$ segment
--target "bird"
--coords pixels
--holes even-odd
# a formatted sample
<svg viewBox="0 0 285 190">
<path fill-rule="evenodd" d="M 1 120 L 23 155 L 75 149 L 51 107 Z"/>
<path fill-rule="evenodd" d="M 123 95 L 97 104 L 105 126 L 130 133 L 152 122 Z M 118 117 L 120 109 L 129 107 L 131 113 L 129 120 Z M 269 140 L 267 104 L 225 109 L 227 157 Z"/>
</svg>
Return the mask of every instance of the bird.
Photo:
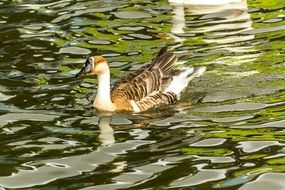
<svg viewBox="0 0 285 190">
<path fill-rule="evenodd" d="M 136 113 L 145 111 L 152 108 L 176 103 L 179 99 L 182 91 L 193 78 L 201 76 L 206 70 L 206 66 L 194 67 L 183 67 L 178 69 L 174 69 L 174 64 L 177 62 L 178 58 L 173 52 L 168 51 L 168 46 L 161 48 L 157 55 L 150 61 L 150 63 L 128 74 L 115 82 L 111 90 L 110 79 L 110 69 L 109 64 L 104 57 L 99 55 L 88 57 L 83 67 L 76 75 L 77 79 L 88 74 L 92 74 L 97 75 L 98 83 L 97 93 L 93 105 L 97 110 L 111 112 L 124 111 L 128 111 Z"/>
</svg>

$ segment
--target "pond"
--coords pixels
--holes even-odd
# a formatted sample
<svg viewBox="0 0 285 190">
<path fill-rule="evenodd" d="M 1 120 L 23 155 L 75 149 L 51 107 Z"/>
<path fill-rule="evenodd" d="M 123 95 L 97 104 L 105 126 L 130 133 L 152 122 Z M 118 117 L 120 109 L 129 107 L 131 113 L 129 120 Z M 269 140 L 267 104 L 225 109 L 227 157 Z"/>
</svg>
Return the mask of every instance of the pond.
<svg viewBox="0 0 285 190">
<path fill-rule="evenodd" d="M 78 1 L 68 0 L 0 0 L 0 111 L 0 189 L 108 189 L 236 189 L 247 190 L 256 188 L 263 189 L 285 189 L 285 16 L 285 0 L 239 0 L 207 1 L 203 0 L 191 1 L 119 0 L 82 0 Z M 141 113 L 117 113 L 110 116 L 101 116 L 91 105 L 97 89 L 97 79 L 93 75 L 78 79 L 74 77 L 89 55 L 103 55 L 109 62 L 111 67 L 112 83 L 122 76 L 145 65 L 165 45 L 181 57 L 179 64 L 186 66 L 207 66 L 207 71 L 200 77 L 195 79 L 190 83 L 177 104 L 154 109 Z"/>
</svg>

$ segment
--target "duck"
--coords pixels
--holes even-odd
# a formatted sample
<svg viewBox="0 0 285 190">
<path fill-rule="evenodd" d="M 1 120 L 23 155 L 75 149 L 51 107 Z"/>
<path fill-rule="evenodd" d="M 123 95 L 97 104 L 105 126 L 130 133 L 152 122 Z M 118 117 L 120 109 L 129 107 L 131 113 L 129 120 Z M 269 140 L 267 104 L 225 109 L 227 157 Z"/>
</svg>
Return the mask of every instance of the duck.
<svg viewBox="0 0 285 190">
<path fill-rule="evenodd" d="M 174 66 L 178 59 L 177 55 L 172 52 L 169 52 L 167 45 L 166 47 L 161 48 L 157 55 L 150 61 L 150 63 L 128 74 L 117 81 L 114 84 L 111 89 L 110 78 L 110 68 L 109 64 L 104 57 L 100 55 L 88 57 L 83 67 L 76 75 L 77 79 L 88 74 L 92 74 L 97 75 L 98 84 L 97 93 L 93 105 L 96 109 L 100 111 L 115 112 L 119 111 L 142 112 L 146 110 L 164 105 L 174 104 L 179 100 L 181 93 L 192 79 L 201 76 L 207 68 L 203 66 L 199 67 L 185 67 L 174 69 Z"/>
</svg>

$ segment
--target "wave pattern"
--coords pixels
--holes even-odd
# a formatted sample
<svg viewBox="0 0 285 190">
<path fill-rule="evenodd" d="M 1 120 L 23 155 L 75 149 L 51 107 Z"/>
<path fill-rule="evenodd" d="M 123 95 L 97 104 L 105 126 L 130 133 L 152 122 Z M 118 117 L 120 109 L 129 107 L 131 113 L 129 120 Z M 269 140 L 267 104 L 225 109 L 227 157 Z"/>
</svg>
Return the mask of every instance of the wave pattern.
<svg viewBox="0 0 285 190">
<path fill-rule="evenodd" d="M 285 117 L 284 113 L 285 101 L 284 39 L 285 5 L 282 1 L 252 1 L 236 0 L 217 2 L 177 1 L 76 1 L 66 0 L 52 1 L 28 0 L 0 1 L 0 44 L 0 140 L 0 187 L 10 189 L 119 189 L 240 189 L 245 190 L 263 186 L 268 189 L 284 189 L 285 135 L 284 131 Z M 94 97 L 97 81 L 91 76 L 81 79 L 75 79 L 74 75 L 82 65 L 89 54 L 102 54 L 109 60 L 114 81 L 121 76 L 147 63 L 158 50 L 166 44 L 181 57 L 183 66 L 198 65 L 208 66 L 206 74 L 189 85 L 178 104 L 153 110 L 135 115 L 124 113 L 101 117 L 90 105 Z"/>
</svg>

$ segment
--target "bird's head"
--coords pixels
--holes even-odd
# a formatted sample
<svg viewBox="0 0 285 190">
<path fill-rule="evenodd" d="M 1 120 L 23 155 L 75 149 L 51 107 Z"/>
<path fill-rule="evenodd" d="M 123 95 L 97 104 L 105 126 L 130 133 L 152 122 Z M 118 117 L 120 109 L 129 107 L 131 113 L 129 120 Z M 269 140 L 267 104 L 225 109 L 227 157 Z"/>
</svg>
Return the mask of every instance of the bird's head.
<svg viewBox="0 0 285 190">
<path fill-rule="evenodd" d="M 78 78 L 87 74 L 92 73 L 98 75 L 100 75 L 108 71 L 109 71 L 109 67 L 107 62 L 103 56 L 94 56 L 92 57 L 88 57 L 83 68 L 81 69 L 79 73 L 76 74 L 77 79 Z"/>
</svg>

